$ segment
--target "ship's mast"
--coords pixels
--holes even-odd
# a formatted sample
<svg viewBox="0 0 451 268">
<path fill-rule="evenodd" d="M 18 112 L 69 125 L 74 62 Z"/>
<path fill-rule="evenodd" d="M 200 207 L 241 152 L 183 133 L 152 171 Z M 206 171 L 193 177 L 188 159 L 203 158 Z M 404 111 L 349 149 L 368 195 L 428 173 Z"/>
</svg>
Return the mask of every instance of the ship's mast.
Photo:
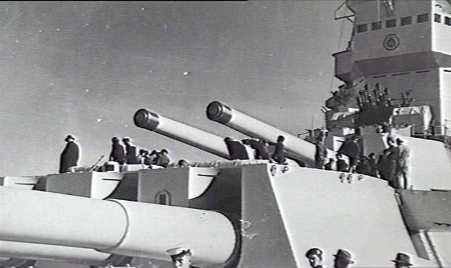
<svg viewBox="0 0 451 268">
<path fill-rule="evenodd" d="M 354 12 L 354 31 L 347 50 L 334 54 L 336 62 L 335 71 L 335 76 L 349 85 L 357 87 L 367 83 L 372 89 L 377 84 L 390 89 L 390 97 L 394 99 L 400 99 L 402 94 L 410 93 L 415 99 L 414 105 L 430 105 L 436 125 L 444 125 L 451 117 L 451 45 L 451 1 L 445 0 L 346 0 L 346 6 Z M 436 134 L 444 134 L 444 128 L 436 129 Z M 353 92 L 358 94 L 359 87 Z"/>
</svg>

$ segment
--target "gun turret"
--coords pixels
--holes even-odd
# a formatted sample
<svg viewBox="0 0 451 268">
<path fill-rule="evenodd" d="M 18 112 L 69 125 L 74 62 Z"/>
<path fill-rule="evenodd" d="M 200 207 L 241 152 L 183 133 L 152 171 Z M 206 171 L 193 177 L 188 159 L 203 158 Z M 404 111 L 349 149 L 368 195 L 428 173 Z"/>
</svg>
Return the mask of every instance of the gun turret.
<svg viewBox="0 0 451 268">
<path fill-rule="evenodd" d="M 285 148 L 289 157 L 298 160 L 302 161 L 314 167 L 314 162 L 315 146 L 312 144 L 293 135 L 247 115 L 242 113 L 219 101 L 214 101 L 207 106 L 206 113 L 209 119 L 225 125 L 242 133 L 255 138 L 261 138 L 270 141 L 276 141 L 279 135 L 283 135 L 285 138 Z"/>
<path fill-rule="evenodd" d="M 160 260 L 170 260 L 166 250 L 177 247 L 184 246 L 189 247 L 195 254 L 194 262 L 198 265 L 205 266 L 213 266 L 225 263 L 232 254 L 236 244 L 235 229 L 227 217 L 217 212 L 195 209 L 119 200 L 98 200 L 52 193 L 0 187 L 0 196 L 7 201 L 0 207 L 0 218 L 3 219 L 0 231 L 0 240 L 29 243 L 33 243 L 95 249 L 101 252 L 137 257 L 142 257 Z"/>
<path fill-rule="evenodd" d="M 151 111 L 144 109 L 139 109 L 134 116 L 134 122 L 136 126 L 152 131 L 156 132 L 163 135 L 187 144 L 197 148 L 227 159 L 230 159 L 226 145 L 223 138 L 219 136 L 210 133 L 190 126 L 165 117 Z"/>
</svg>

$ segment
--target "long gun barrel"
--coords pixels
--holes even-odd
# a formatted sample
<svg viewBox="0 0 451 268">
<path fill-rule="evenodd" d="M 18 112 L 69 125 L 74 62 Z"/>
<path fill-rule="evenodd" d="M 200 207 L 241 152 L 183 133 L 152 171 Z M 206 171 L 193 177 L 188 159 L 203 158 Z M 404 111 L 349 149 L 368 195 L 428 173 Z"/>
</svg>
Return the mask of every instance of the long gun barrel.
<svg viewBox="0 0 451 268">
<path fill-rule="evenodd" d="M 112 254 L 97 251 L 93 249 L 63 246 L 43 244 L 28 243 L 9 241 L 0 241 L 0 257 L 15 258 L 37 260 L 43 260 L 92 265 L 101 265 L 105 266 L 111 259 Z"/>
<path fill-rule="evenodd" d="M 276 128 L 268 124 L 247 115 L 236 110 L 225 104 L 218 101 L 214 101 L 207 106 L 206 113 L 209 119 L 225 125 L 251 137 L 264 139 L 270 141 L 276 141 L 278 136 L 281 135 L 285 137 L 285 142 L 284 142 L 287 153 L 291 158 L 302 161 L 310 165 L 314 166 L 314 161 L 315 147 L 314 145 L 291 134 Z"/>
<path fill-rule="evenodd" d="M 187 144 L 197 148 L 227 159 L 230 159 L 229 154 L 223 138 L 221 137 L 196 128 L 187 125 L 162 116 L 146 109 L 139 109 L 134 116 L 134 122 L 136 126 L 152 131 L 156 132 L 163 135 Z"/>
<path fill-rule="evenodd" d="M 213 266 L 225 263 L 232 254 L 236 243 L 236 236 L 234 227 L 227 217 L 217 212 L 195 209 L 119 200 L 99 200 L 53 193 L 15 189 L 7 187 L 0 187 L 0 196 L 3 204 L 0 208 L 0 240 L 30 243 L 35 243 L 95 249 L 102 252 L 135 257 L 143 257 L 161 260 L 170 260 L 167 250 L 173 248 L 183 246 L 189 247 L 193 252 L 193 262 L 202 266 Z"/>
</svg>

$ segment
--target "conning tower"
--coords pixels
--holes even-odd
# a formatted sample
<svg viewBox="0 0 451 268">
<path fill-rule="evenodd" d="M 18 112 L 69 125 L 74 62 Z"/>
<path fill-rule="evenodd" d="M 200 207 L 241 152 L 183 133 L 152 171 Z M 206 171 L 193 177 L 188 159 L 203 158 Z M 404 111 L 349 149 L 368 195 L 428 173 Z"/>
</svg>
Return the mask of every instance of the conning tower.
<svg viewBox="0 0 451 268">
<path fill-rule="evenodd" d="M 351 90 L 350 94 L 356 95 L 361 88 L 366 84 L 373 88 L 376 83 L 390 90 L 390 96 L 393 100 L 401 99 L 402 94 L 411 94 L 415 100 L 414 105 L 430 105 L 435 125 L 446 126 L 446 121 L 451 119 L 451 47 L 448 42 L 451 38 L 451 0 L 432 0 L 428 1 L 420 0 L 347 0 L 345 5 L 355 14 L 352 18 L 354 26 L 353 33 L 346 50 L 334 54 L 335 60 L 335 76 L 346 83 Z M 446 134 L 444 128 L 436 128 L 436 134 Z"/>
</svg>

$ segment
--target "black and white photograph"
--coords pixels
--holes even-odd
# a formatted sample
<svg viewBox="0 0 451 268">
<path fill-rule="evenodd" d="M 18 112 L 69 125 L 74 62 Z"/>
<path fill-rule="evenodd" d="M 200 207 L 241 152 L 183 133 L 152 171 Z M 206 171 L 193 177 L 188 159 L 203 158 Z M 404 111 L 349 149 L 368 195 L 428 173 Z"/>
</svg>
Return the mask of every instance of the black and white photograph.
<svg viewBox="0 0 451 268">
<path fill-rule="evenodd" d="M 246 1 L 0 1 L 0 151 L 3 155 L 0 165 L 0 267 L 7 268 L 423 268 L 451 268 L 451 0 L 254 0 Z"/>
</svg>

